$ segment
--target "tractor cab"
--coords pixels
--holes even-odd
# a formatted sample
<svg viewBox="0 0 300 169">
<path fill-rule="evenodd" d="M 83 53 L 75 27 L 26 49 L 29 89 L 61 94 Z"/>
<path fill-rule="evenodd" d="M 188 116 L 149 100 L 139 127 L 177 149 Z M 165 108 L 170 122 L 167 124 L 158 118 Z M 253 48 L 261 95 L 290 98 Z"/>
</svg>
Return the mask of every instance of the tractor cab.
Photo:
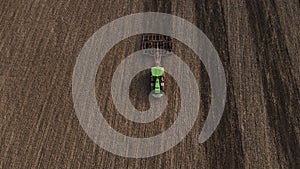
<svg viewBox="0 0 300 169">
<path fill-rule="evenodd" d="M 152 94 L 154 97 L 159 98 L 163 96 L 164 88 L 164 76 L 163 78 L 164 73 L 164 69 L 163 67 L 155 66 L 157 67 L 152 67 L 151 70 L 151 83 L 150 81 L 151 90 L 154 91 Z"/>
</svg>

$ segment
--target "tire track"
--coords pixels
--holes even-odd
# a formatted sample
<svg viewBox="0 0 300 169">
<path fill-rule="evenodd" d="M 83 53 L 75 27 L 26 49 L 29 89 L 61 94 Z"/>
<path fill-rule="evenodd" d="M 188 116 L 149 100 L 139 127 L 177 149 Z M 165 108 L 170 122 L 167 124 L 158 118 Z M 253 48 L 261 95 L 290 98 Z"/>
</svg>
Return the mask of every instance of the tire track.
<svg viewBox="0 0 300 169">
<path fill-rule="evenodd" d="M 300 154 L 299 145 L 299 141 L 296 135 L 295 129 L 299 129 L 299 113 L 297 113 L 299 105 L 299 97 L 300 99 L 299 89 L 293 76 L 291 68 L 286 66 L 292 64 L 282 33 L 277 12 L 273 4 L 269 1 L 265 1 L 260 3 L 246 3 L 250 18 L 249 17 L 251 27 L 257 50 L 257 54 L 261 69 L 263 84 L 264 97 L 266 102 L 266 108 L 270 126 L 275 135 L 275 140 L 278 156 L 278 160 L 282 167 L 295 168 L 300 165 L 299 162 L 299 157 L 296 157 Z M 283 166 L 286 162 L 288 166 Z"/>
<path fill-rule="evenodd" d="M 245 158 L 243 150 L 242 145 L 241 131 L 239 127 L 238 113 L 235 99 L 234 82 L 231 75 L 235 70 L 232 70 L 230 66 L 231 62 L 228 51 L 228 39 L 227 35 L 224 15 L 224 11 L 222 6 L 221 1 L 216 2 L 206 1 L 194 1 L 196 7 L 199 11 L 196 12 L 196 24 L 208 37 L 212 42 L 217 50 L 222 61 L 224 66 L 227 80 L 227 103 L 225 109 L 224 114 L 218 128 L 215 132 L 216 132 L 211 139 L 210 143 L 206 143 L 207 155 L 210 156 L 209 162 L 211 167 L 222 168 L 222 167 L 229 168 L 245 168 L 244 163 L 244 158 Z M 232 137 L 226 137 L 230 135 Z M 222 147 L 220 152 L 220 147 Z"/>
</svg>

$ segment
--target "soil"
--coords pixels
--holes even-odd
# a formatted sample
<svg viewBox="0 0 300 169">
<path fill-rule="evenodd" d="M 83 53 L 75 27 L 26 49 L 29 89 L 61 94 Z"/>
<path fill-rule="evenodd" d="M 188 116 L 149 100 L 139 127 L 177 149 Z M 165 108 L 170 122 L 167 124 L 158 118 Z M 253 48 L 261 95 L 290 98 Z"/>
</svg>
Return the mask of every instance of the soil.
<svg viewBox="0 0 300 169">
<path fill-rule="evenodd" d="M 270 0 L 255 1 L 218 0 L 214 1 L 159 0 L 147 1 L 135 0 L 97 1 L 93 0 L 63 1 L 29 0 L 25 1 L 15 0 L 0 0 L 0 168 L 275 168 L 300 168 L 300 162 L 300 28 L 300 1 L 292 0 L 283 2 Z M 225 110 L 220 123 L 213 135 L 203 144 L 198 144 L 198 138 L 209 109 L 211 96 L 209 79 L 204 66 L 196 55 L 187 46 L 174 39 L 173 52 L 183 59 L 194 73 L 198 83 L 201 103 L 198 118 L 193 128 L 183 141 L 167 152 L 153 157 L 137 159 L 118 156 L 104 150 L 90 139 L 80 125 L 73 107 L 72 92 L 72 75 L 76 60 L 85 42 L 102 26 L 120 17 L 135 13 L 148 11 L 169 13 L 183 18 L 199 27 L 208 37 L 218 52 L 226 73 L 227 87 L 227 96 Z M 168 129 L 177 118 L 177 113 L 180 108 L 180 90 L 172 77 L 166 74 L 166 94 L 169 99 L 167 109 L 158 119 L 151 123 L 141 124 L 130 121 L 121 115 L 114 106 L 109 88 L 112 76 L 117 67 L 125 57 L 138 50 L 140 46 L 140 36 L 133 36 L 122 41 L 113 47 L 105 57 L 98 70 L 95 84 L 98 105 L 108 123 L 119 132 L 132 137 L 149 137 L 154 136 Z M 149 71 L 145 70 L 136 76 L 130 86 L 130 98 L 133 105 L 140 110 L 147 110 L 150 106 L 147 100 L 149 92 Z"/>
</svg>

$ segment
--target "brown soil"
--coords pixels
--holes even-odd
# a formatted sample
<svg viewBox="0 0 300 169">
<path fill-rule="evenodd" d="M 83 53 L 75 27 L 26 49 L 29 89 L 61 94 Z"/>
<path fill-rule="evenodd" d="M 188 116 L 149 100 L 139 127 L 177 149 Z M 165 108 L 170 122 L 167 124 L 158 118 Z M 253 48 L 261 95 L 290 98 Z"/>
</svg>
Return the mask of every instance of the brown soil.
<svg viewBox="0 0 300 169">
<path fill-rule="evenodd" d="M 283 2 L 268 0 L 258 2 L 228 0 L 208 1 L 161 0 L 145 1 L 136 0 L 126 1 L 95 1 L 89 0 L 71 1 L 1 0 L 0 6 L 0 168 L 175 168 L 300 168 L 300 52 L 300 14 L 299 1 L 293 0 Z M 195 54 L 183 44 L 175 40 L 173 51 L 186 62 L 194 73 L 200 87 L 201 104 L 198 118 L 193 129 L 182 142 L 167 152 L 150 158 L 138 159 L 120 157 L 103 150 L 90 139 L 81 127 L 74 111 L 72 97 L 72 74 L 75 63 L 81 49 L 90 36 L 102 26 L 117 18 L 130 14 L 144 11 L 157 11 L 173 14 L 186 19 L 200 28 L 212 42 L 218 52 L 224 66 L 228 84 L 225 112 L 217 129 L 209 140 L 200 145 L 197 141 L 210 105 L 210 88 L 209 79 L 204 67 Z M 113 72 L 124 58 L 139 48 L 139 36 L 134 36 L 119 43 L 108 53 L 99 68 L 96 83 L 96 90 L 98 102 L 105 118 L 118 131 L 131 137 L 149 137 L 159 134 L 171 126 L 177 116 L 180 101 L 179 88 L 169 75 L 166 79 L 166 92 L 169 98 L 168 108 L 160 118 L 149 124 L 139 124 L 129 121 L 117 112 L 112 102 L 109 88 Z M 137 75 L 130 88 L 130 95 L 133 105 L 140 110 L 145 110 L 150 107 L 147 98 L 149 73 L 145 71 Z"/>
</svg>

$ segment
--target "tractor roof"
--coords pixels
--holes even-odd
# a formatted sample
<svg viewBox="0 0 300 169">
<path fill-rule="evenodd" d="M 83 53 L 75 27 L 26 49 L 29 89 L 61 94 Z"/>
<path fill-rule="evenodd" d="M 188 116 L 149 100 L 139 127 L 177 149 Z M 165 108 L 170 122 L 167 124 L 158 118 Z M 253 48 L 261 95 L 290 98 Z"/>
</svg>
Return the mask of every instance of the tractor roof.
<svg viewBox="0 0 300 169">
<path fill-rule="evenodd" d="M 164 68 L 162 67 L 153 67 L 152 66 L 151 71 L 152 76 L 163 76 L 164 72 Z"/>
</svg>

